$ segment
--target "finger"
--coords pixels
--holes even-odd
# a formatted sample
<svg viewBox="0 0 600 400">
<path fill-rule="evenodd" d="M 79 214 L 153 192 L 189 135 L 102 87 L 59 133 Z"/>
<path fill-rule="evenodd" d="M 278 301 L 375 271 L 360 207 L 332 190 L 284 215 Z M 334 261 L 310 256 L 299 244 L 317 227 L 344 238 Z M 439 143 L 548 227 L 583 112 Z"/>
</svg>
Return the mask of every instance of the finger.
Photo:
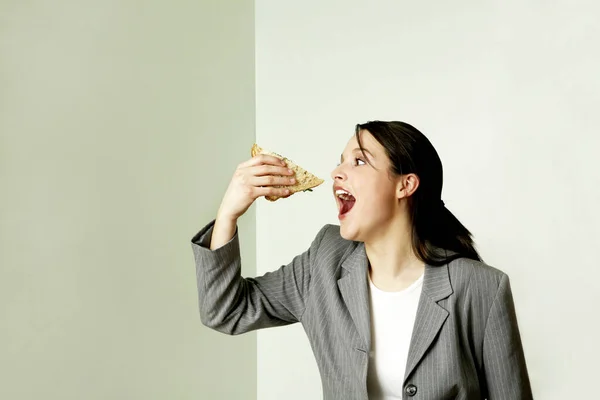
<svg viewBox="0 0 600 400">
<path fill-rule="evenodd" d="M 288 197 L 292 194 L 291 190 L 283 188 L 265 187 L 258 187 L 260 188 L 256 188 L 256 192 L 258 196 L 258 197 L 263 196 L 271 196 L 284 197 Z"/>
<path fill-rule="evenodd" d="M 275 175 L 291 175 L 295 174 L 294 171 L 285 167 L 268 165 L 260 165 L 258 166 L 249 167 L 249 171 L 250 175 L 256 176 Z"/>
<path fill-rule="evenodd" d="M 295 178 L 287 177 L 283 177 L 268 175 L 269 176 L 251 177 L 250 180 L 250 184 L 253 186 L 269 186 L 288 185 L 292 185 L 296 183 Z"/>
<path fill-rule="evenodd" d="M 283 166 L 287 164 L 281 159 L 271 155 L 262 154 L 258 154 L 239 166 L 243 167 L 247 167 L 261 165 L 268 165 Z"/>
</svg>

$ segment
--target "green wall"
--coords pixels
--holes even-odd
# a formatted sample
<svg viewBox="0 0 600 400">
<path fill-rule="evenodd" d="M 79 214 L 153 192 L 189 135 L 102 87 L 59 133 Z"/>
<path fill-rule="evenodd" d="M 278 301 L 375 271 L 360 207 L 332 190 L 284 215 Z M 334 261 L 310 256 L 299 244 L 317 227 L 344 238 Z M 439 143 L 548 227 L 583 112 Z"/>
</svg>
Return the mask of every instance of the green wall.
<svg viewBox="0 0 600 400">
<path fill-rule="evenodd" d="M 249 0 L 232 2 L 208 1 L 6 1 L 0 2 L 0 324 L 0 399 L 94 400 L 124 399 L 254 399 L 256 395 L 256 334 L 232 338 L 209 330 L 199 320 L 191 237 L 214 216 L 235 166 L 248 157 L 254 138 L 254 2 Z M 255 275 L 254 207 L 240 222 L 246 275 Z"/>
</svg>

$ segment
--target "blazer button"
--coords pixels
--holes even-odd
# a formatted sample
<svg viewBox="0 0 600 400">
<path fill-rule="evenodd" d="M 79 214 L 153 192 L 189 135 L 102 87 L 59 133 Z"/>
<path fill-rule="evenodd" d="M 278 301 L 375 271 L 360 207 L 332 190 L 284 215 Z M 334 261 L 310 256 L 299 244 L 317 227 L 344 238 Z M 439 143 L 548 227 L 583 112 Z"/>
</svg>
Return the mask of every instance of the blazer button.
<svg viewBox="0 0 600 400">
<path fill-rule="evenodd" d="M 412 397 L 413 396 L 417 393 L 417 388 L 415 385 L 411 384 L 410 384 L 406 386 L 405 391 L 405 392 L 407 395 Z"/>
</svg>

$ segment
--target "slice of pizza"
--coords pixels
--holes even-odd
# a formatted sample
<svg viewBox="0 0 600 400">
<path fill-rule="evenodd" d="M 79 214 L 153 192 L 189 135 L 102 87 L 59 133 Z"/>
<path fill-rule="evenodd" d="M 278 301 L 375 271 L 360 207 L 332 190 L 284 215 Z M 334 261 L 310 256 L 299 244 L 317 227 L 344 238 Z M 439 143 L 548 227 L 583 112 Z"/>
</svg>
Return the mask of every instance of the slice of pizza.
<svg viewBox="0 0 600 400">
<path fill-rule="evenodd" d="M 259 154 L 265 154 L 274 156 L 286 162 L 288 168 L 289 168 L 295 172 L 296 183 L 294 185 L 278 186 L 273 187 L 287 187 L 290 191 L 291 195 L 298 192 L 305 191 L 312 191 L 313 188 L 321 185 L 324 181 L 296 164 L 291 160 L 271 151 L 266 150 L 255 144 L 254 144 L 251 150 L 252 157 L 253 157 Z M 275 201 L 282 197 L 276 196 L 265 196 L 266 199 L 270 201 Z"/>
</svg>

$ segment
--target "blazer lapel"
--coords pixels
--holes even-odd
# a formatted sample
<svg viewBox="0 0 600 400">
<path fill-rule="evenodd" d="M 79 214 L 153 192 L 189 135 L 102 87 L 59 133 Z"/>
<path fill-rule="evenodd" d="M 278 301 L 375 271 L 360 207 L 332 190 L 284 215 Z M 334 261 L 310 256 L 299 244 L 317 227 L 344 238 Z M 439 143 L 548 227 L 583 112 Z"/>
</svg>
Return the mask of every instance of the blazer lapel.
<svg viewBox="0 0 600 400">
<path fill-rule="evenodd" d="M 404 379 L 406 380 L 417 365 L 435 338 L 449 314 L 447 310 L 436 303 L 439 301 L 446 298 L 453 293 L 449 277 L 448 265 L 447 264 L 437 267 L 426 265 L 424 274 L 422 292 L 419 302 L 409 350 Z"/>
<path fill-rule="evenodd" d="M 439 332 L 449 314 L 447 310 L 436 303 L 454 293 L 449 280 L 448 264 L 444 265 L 437 267 L 426 265 L 423 280 L 422 293 L 419 300 L 415 322 L 413 329 L 405 373 L 405 380 L 415 368 Z M 349 250 L 349 254 L 342 263 L 343 272 L 337 282 L 340 292 L 363 342 L 365 352 L 369 354 L 371 343 L 369 290 L 368 285 L 368 260 L 363 242 L 358 242 L 354 248 Z"/>
<path fill-rule="evenodd" d="M 364 243 L 359 243 L 342 263 L 343 270 L 340 278 L 337 282 L 340 292 L 350 314 L 355 324 L 364 346 L 362 350 L 369 354 L 371 340 L 370 331 L 370 312 L 368 290 L 368 261 L 365 250 Z"/>
</svg>

